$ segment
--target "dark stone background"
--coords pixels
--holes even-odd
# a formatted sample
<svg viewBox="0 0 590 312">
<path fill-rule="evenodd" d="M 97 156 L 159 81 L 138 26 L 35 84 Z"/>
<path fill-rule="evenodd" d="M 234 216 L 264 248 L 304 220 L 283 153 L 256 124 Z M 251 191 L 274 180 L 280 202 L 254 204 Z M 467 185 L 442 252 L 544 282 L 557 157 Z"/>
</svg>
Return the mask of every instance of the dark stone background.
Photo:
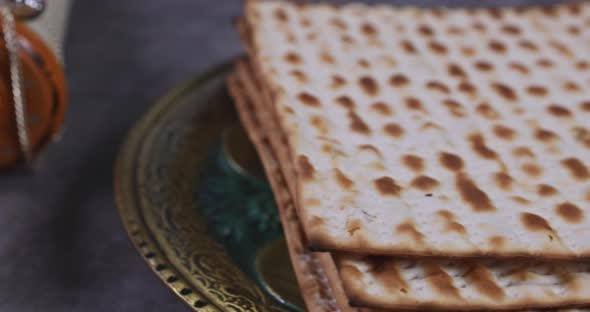
<svg viewBox="0 0 590 312">
<path fill-rule="evenodd" d="M 13 174 L 0 175 L 0 311 L 190 311 L 186 306 L 153 275 L 132 246 L 123 229 L 114 205 L 112 179 L 113 165 L 117 152 L 125 134 L 146 109 L 169 89 L 194 74 L 240 53 L 238 39 L 231 26 L 231 17 L 239 14 L 241 0 L 76 0 L 72 11 L 66 46 L 66 58 L 70 95 L 70 101 L 65 132 L 62 140 L 51 148 L 36 175 Z M 539 1 L 439 1 L 415 1 L 422 4 L 531 4 Z"/>
</svg>

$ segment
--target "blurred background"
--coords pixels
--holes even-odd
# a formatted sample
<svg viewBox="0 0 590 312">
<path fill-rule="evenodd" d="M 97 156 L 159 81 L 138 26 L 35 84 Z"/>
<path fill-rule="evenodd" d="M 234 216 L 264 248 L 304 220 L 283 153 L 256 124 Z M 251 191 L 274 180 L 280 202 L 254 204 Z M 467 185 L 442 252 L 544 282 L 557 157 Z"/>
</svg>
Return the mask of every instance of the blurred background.
<svg viewBox="0 0 590 312">
<path fill-rule="evenodd" d="M 124 136 L 138 118 L 161 96 L 176 85 L 200 72 L 240 54 L 238 38 L 232 27 L 231 18 L 240 14 L 241 0 L 129 0 L 75 0 L 73 4 L 66 33 L 64 55 L 69 98 L 64 131 L 61 141 L 49 148 L 34 174 L 12 172 L 0 174 L 0 311 L 190 311 L 186 306 L 153 275 L 130 243 L 118 217 L 113 198 L 113 164 Z M 517 5 L 536 4 L 542 1 L 384 1 L 389 3 L 431 5 Z M 61 0 L 48 0 L 50 5 Z"/>
</svg>

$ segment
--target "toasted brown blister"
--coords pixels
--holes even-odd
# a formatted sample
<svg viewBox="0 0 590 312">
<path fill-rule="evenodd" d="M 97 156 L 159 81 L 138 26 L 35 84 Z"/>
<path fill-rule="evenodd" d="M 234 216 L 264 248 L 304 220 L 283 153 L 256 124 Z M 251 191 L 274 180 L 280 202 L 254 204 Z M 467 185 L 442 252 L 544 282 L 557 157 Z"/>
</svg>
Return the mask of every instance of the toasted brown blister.
<svg viewBox="0 0 590 312">
<path fill-rule="evenodd" d="M 418 310 L 455 310 L 488 309 L 500 310 L 540 306 L 547 307 L 585 303 L 577 300 L 563 302 L 573 297 L 589 297 L 583 292 L 586 287 L 589 265 L 573 262 L 556 263 L 526 260 L 418 260 L 383 257 L 336 255 L 337 267 L 330 253 L 312 253 L 305 247 L 304 236 L 295 212 L 294 203 L 285 178 L 291 170 L 281 165 L 277 156 L 282 145 L 275 145 L 281 141 L 271 137 L 280 137 L 279 131 L 273 131 L 274 121 L 255 86 L 259 86 L 245 63 L 240 63 L 237 72 L 230 78 L 230 87 L 243 123 L 259 153 L 272 186 L 279 209 L 294 267 L 309 311 L 357 311 L 349 305 L 349 299 L 354 305 L 388 307 L 391 311 Z M 455 224 L 455 214 L 449 211 L 440 211 L 436 216 L 442 219 L 450 230 L 462 232 L 461 227 Z M 413 231 L 413 224 L 401 225 L 399 231 L 420 240 L 420 236 Z M 491 238 L 492 244 L 501 245 L 505 239 L 502 235 Z M 358 308 L 364 312 L 386 311 L 373 308 Z M 514 305 L 515 296 L 527 300 Z M 378 296 L 382 291 L 387 292 L 388 300 Z"/>
<path fill-rule="evenodd" d="M 499 9 L 490 14 L 488 10 L 399 8 L 388 6 L 343 5 L 336 8 L 322 4 L 295 4 L 279 1 L 247 1 L 244 25 L 248 32 L 242 36 L 269 112 L 275 120 L 274 127 L 281 132 L 281 162 L 294 170 L 288 181 L 306 237 L 314 249 L 387 255 L 532 257 L 568 259 L 590 257 L 590 207 L 586 198 L 590 184 L 590 120 L 588 97 L 590 93 L 588 57 L 590 48 L 586 43 L 585 20 L 590 18 L 590 3 L 550 7 L 551 15 L 545 14 L 545 8 Z M 455 216 L 451 227 L 436 214 L 443 210 L 452 212 Z M 413 234 L 400 234 L 398 228 L 413 224 Z"/>
</svg>

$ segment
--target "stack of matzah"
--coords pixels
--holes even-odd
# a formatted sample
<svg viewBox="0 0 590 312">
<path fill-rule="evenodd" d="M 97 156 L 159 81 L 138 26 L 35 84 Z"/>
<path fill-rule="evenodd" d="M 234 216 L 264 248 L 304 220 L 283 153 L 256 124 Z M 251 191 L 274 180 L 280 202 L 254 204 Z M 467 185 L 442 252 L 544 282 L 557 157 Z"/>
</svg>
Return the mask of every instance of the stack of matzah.
<svg viewBox="0 0 590 312">
<path fill-rule="evenodd" d="M 276 197 L 294 266 L 309 311 L 488 310 L 520 310 L 590 306 L 590 80 L 590 4 L 582 3 L 539 8 L 464 9 L 424 9 L 383 6 L 300 4 L 278 1 L 247 1 L 244 17 L 237 23 L 249 56 L 239 62 L 228 81 L 243 122 L 264 163 Z"/>
</svg>

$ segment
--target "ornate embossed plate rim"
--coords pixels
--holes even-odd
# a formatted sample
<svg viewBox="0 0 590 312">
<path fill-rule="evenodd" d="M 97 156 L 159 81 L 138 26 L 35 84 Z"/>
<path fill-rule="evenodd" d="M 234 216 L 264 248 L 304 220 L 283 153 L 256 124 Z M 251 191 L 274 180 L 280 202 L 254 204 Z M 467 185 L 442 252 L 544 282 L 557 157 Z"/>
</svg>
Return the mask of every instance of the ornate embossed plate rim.
<svg viewBox="0 0 590 312">
<path fill-rule="evenodd" d="M 176 294 L 197 311 L 224 311 L 228 307 L 223 301 L 209 293 L 195 278 L 191 278 L 192 273 L 178 265 L 179 260 L 174 258 L 169 251 L 169 246 L 164 246 L 146 220 L 141 206 L 146 204 L 141 191 L 142 176 L 147 175 L 145 167 L 146 157 L 141 153 L 148 150 L 145 145 L 151 145 L 150 139 L 168 112 L 172 110 L 176 102 L 183 98 L 186 94 L 206 83 L 210 80 L 226 74 L 230 67 L 230 62 L 216 66 L 204 74 L 192 79 L 176 88 L 169 94 L 157 102 L 129 133 L 121 150 L 115 166 L 115 200 L 125 228 L 132 242 L 155 274 Z M 258 297 L 264 302 L 257 302 L 255 306 L 250 307 L 254 311 L 264 308 L 271 310 L 283 310 L 263 298 Z M 231 305 L 232 310 L 249 310 Z M 254 286 L 256 295 L 263 294 Z"/>
</svg>

